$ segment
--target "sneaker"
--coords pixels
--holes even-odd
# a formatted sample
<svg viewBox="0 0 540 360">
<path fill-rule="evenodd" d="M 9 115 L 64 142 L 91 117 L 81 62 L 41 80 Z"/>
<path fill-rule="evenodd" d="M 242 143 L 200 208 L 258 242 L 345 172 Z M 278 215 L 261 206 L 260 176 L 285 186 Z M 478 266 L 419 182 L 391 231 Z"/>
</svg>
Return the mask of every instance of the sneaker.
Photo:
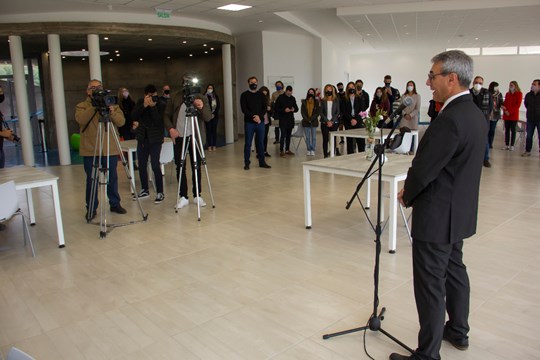
<svg viewBox="0 0 540 360">
<path fill-rule="evenodd" d="M 155 204 L 159 204 L 163 202 L 164 200 L 164 194 L 162 193 L 158 193 L 155 200 L 154 201 Z"/>
<path fill-rule="evenodd" d="M 509 150 L 509 146 L 503 146 L 502 150 Z"/>
<path fill-rule="evenodd" d="M 149 193 L 148 190 L 142 189 L 137 195 L 136 197 L 134 194 L 132 198 L 134 202 L 137 198 L 141 199 L 149 197 Z"/>
<path fill-rule="evenodd" d="M 509 149 L 510 151 L 514 151 L 514 146 L 510 146 Z"/>
<path fill-rule="evenodd" d="M 206 203 L 203 198 L 199 196 L 200 197 L 194 197 L 194 201 L 193 199 L 194 204 L 197 204 L 197 202 L 199 203 L 200 207 L 205 207 L 206 205 Z"/>
<path fill-rule="evenodd" d="M 529 152 L 525 152 L 520 156 L 524 157 L 528 157 L 531 156 L 531 153 Z"/>
<path fill-rule="evenodd" d="M 176 206 L 176 209 L 181 209 L 187 206 L 189 203 L 188 199 L 182 196 L 178 202 Z"/>
</svg>

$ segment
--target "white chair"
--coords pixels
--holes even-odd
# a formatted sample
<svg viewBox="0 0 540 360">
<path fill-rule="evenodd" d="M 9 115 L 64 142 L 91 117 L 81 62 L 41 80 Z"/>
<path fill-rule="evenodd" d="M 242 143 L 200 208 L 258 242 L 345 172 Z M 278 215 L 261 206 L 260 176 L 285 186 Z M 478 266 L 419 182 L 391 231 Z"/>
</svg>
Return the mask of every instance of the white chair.
<svg viewBox="0 0 540 360">
<path fill-rule="evenodd" d="M 165 141 L 162 145 L 160 156 L 160 164 L 162 175 L 165 176 L 165 165 L 169 163 L 174 163 L 174 145 L 172 141 Z M 150 160 L 147 166 L 148 172 L 151 176 L 152 184 L 153 182 L 154 191 L 157 191 L 155 183 L 154 175 L 152 170 Z M 172 176 L 173 170 L 171 166 L 171 178 Z"/>
<path fill-rule="evenodd" d="M 28 229 L 28 225 L 26 219 L 24 215 L 21 211 L 18 204 L 18 199 L 15 185 L 14 181 L 10 181 L 0 185 L 0 199 L 3 199 L 0 203 L 0 222 L 6 221 L 10 219 L 15 215 L 20 215 L 22 219 L 23 224 L 24 242 L 25 247 L 28 239 L 30 245 L 33 257 L 35 257 L 35 253 L 31 237 Z"/>
<path fill-rule="evenodd" d="M 291 141 L 295 147 L 295 152 L 297 152 L 301 142 L 302 142 L 303 139 L 307 147 L 307 144 L 305 140 L 305 135 L 304 128 L 302 124 L 298 124 L 293 131 L 291 135 Z M 296 145 L 294 145 L 294 141 L 295 137 L 298 141 Z"/>
<path fill-rule="evenodd" d="M 402 154 L 408 154 L 411 149 L 412 141 L 413 137 L 412 133 L 406 131 L 403 135 L 402 141 L 400 146 L 393 150 L 392 151 L 393 153 Z"/>
<path fill-rule="evenodd" d="M 7 356 L 6 360 L 35 360 L 34 358 L 26 353 L 15 347 L 12 347 L 7 355 Z"/>
</svg>

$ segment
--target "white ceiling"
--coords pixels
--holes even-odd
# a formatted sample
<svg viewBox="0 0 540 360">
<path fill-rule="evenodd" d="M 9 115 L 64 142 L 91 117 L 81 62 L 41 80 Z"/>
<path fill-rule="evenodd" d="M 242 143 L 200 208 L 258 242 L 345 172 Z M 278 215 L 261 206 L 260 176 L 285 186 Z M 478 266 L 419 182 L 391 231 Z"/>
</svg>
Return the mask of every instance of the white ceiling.
<svg viewBox="0 0 540 360">
<path fill-rule="evenodd" d="M 540 37 L 536 34 L 540 16 L 540 0 L 494 0 L 456 1 L 363 0 L 177 0 L 15 0 L 2 2 L 2 15 L 4 19 L 16 14 L 96 11 L 141 14 L 154 14 L 155 8 L 172 9 L 171 17 L 186 17 L 214 22 L 230 29 L 233 35 L 262 30 L 277 31 L 307 31 L 317 36 L 322 36 L 353 53 L 363 51 L 395 51 L 406 48 L 439 47 L 470 47 L 540 45 Z M 254 6 L 250 9 L 238 12 L 226 12 L 216 8 L 231 3 Z"/>
</svg>

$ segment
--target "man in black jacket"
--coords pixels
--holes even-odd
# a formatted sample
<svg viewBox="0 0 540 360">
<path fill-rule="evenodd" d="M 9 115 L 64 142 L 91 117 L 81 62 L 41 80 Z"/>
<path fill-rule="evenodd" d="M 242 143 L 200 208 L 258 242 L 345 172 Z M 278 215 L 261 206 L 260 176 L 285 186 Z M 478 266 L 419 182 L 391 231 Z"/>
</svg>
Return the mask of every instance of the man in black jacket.
<svg viewBox="0 0 540 360">
<path fill-rule="evenodd" d="M 133 125 L 136 130 L 137 148 L 137 152 L 139 167 L 139 173 L 141 184 L 141 191 L 132 199 L 141 198 L 145 198 L 149 196 L 148 178 L 147 165 L 148 159 L 150 156 L 152 170 L 154 174 L 157 194 L 154 203 L 159 204 L 164 200 L 163 181 L 160 164 L 160 157 L 162 145 L 164 137 L 163 128 L 163 112 L 166 104 L 159 101 L 156 87 L 150 84 L 145 87 L 144 92 L 144 98 L 139 99 L 132 112 Z"/>
<path fill-rule="evenodd" d="M 390 360 L 416 359 L 427 360 L 441 359 L 439 353 L 443 338 L 461 351 L 468 349 L 468 324 L 470 289 L 468 275 L 463 261 L 463 240 L 476 233 L 480 177 L 486 140 L 487 126 L 483 114 L 473 102 L 468 89 L 473 73 L 473 60 L 462 51 L 448 51 L 437 55 L 432 60 L 433 64 L 426 83 L 433 91 L 433 100 L 444 102 L 444 106 L 426 131 L 419 145 L 418 151 L 408 172 L 404 187 L 397 196 L 401 204 L 413 208 L 413 266 L 414 290 L 420 325 L 417 349 L 413 355 L 405 356 L 393 353 Z M 445 323 L 445 308 L 450 319 Z"/>
<path fill-rule="evenodd" d="M 287 155 L 295 155 L 290 149 L 291 136 L 295 124 L 294 113 L 298 112 L 299 109 L 295 98 L 292 94 L 293 90 L 292 86 L 287 86 L 285 93 L 278 97 L 275 104 L 275 108 L 279 116 L 279 126 L 281 131 L 280 148 L 280 156 L 284 157 Z"/>
<path fill-rule="evenodd" d="M 521 156 L 530 156 L 532 145 L 533 138 L 535 129 L 536 129 L 539 135 L 539 147 L 540 145 L 540 79 L 537 79 L 532 82 L 531 91 L 525 95 L 525 99 L 524 103 L 527 110 L 526 115 L 527 123 L 526 127 L 527 131 L 526 143 L 526 147 L 525 151 Z"/>
</svg>

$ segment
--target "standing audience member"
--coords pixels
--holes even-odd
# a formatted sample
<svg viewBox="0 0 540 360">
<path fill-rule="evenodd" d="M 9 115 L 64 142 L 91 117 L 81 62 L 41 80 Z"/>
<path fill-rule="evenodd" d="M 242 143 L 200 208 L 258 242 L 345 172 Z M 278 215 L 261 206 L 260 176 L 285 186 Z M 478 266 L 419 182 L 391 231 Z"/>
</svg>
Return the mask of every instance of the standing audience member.
<svg viewBox="0 0 540 360">
<path fill-rule="evenodd" d="M 131 115 L 134 107 L 135 103 L 130 94 L 128 88 L 120 88 L 118 92 L 118 105 L 122 111 L 124 115 L 125 120 L 125 124 L 119 128 L 119 132 L 121 137 L 125 140 L 129 140 L 134 139 L 133 122 Z"/>
<path fill-rule="evenodd" d="M 207 87 L 205 94 L 211 109 L 212 115 L 211 121 L 205 122 L 206 130 L 206 137 L 207 147 L 209 151 L 216 151 L 217 135 L 217 129 L 219 117 L 220 101 L 218 96 L 215 91 L 215 87 L 210 83 Z"/>
<path fill-rule="evenodd" d="M 473 74 L 473 60 L 462 51 L 447 51 L 435 56 L 426 83 L 433 92 L 434 100 L 445 103 L 437 119 L 427 129 L 419 145 L 418 151 L 407 174 L 403 189 L 398 193 L 398 199 L 402 205 L 413 208 L 412 243 L 413 280 L 414 292 L 420 327 L 418 335 L 418 346 L 414 354 L 408 356 L 392 353 L 389 360 L 439 360 L 442 340 L 447 341 L 459 350 L 466 350 L 469 345 L 469 322 L 470 286 L 466 267 L 463 262 L 463 245 L 465 239 L 475 234 L 477 221 L 480 180 L 482 169 L 482 160 L 486 141 L 487 125 L 485 118 L 472 101 L 468 88 Z M 448 314 L 448 320 L 445 324 L 445 309 Z"/>
<path fill-rule="evenodd" d="M 271 124 L 271 115 L 272 117 L 271 106 L 270 91 L 267 86 L 262 86 L 259 91 L 263 94 L 264 98 L 265 96 L 267 106 L 266 111 L 264 115 L 264 124 L 265 130 L 263 142 L 264 150 L 264 157 L 271 157 L 267 150 L 268 138 L 269 131 Z M 256 140 L 256 146 L 258 143 L 257 138 Z M 257 152 L 258 154 L 258 149 Z"/>
<path fill-rule="evenodd" d="M 406 89 L 402 97 L 402 101 L 406 98 L 410 98 L 412 101 L 411 105 L 408 106 L 402 111 L 403 117 L 399 125 L 401 127 L 407 127 L 411 130 L 418 130 L 419 117 L 419 113 L 421 104 L 421 99 L 420 95 L 416 92 L 416 86 L 414 81 L 411 80 L 407 82 Z M 412 156 L 414 147 L 414 136 L 411 145 L 410 153 Z"/>
<path fill-rule="evenodd" d="M 346 95 L 344 87 L 344 83 L 340 82 L 336 84 L 337 88 L 337 94 L 339 101 L 340 99 L 340 104 L 344 101 L 346 100 Z M 344 125 L 343 120 L 341 116 L 343 114 L 340 114 L 338 129 L 340 131 L 344 130 Z M 339 145 L 344 144 L 344 137 L 342 136 L 341 135 Z"/>
<path fill-rule="evenodd" d="M 526 94 L 524 103 L 527 110 L 526 115 L 527 122 L 526 127 L 527 131 L 526 146 L 525 152 L 521 156 L 531 156 L 532 144 L 535 128 L 538 134 L 539 140 L 539 151 L 540 149 L 540 79 L 535 79 L 532 83 L 530 92 Z"/>
<path fill-rule="evenodd" d="M 505 128 L 505 150 L 514 151 L 514 147 L 516 136 L 516 129 L 519 118 L 519 111 L 523 99 L 523 95 L 517 82 L 512 80 L 509 85 L 509 90 L 506 94 L 503 105 L 501 108 L 503 112 L 503 117 Z"/>
<path fill-rule="evenodd" d="M 265 161 L 263 140 L 265 131 L 264 122 L 264 116 L 267 111 L 267 100 L 261 92 L 257 91 L 258 83 L 258 79 L 253 76 L 247 80 L 249 89 L 242 93 L 240 98 L 241 108 L 244 115 L 245 144 L 244 147 L 244 170 L 250 170 L 250 159 L 251 147 L 254 135 L 257 143 L 256 147 L 257 151 L 257 158 L 259 162 L 259 167 L 264 168 L 272 168 Z"/>
<path fill-rule="evenodd" d="M 384 89 L 389 101 L 390 105 L 390 111 L 388 114 L 396 109 L 401 103 L 401 97 L 398 89 L 391 87 L 391 85 L 392 79 L 390 75 L 386 75 L 384 78 Z M 393 124 L 388 124 L 387 127 L 391 128 Z"/>
<path fill-rule="evenodd" d="M 501 118 L 501 109 L 503 105 L 503 98 L 502 94 L 499 90 L 499 84 L 493 81 L 490 84 L 488 89 L 492 96 L 493 100 L 493 109 L 492 113 L 490 117 L 490 124 L 488 138 L 488 142 L 490 149 L 493 148 L 493 142 L 496 130 L 497 123 Z"/>
<path fill-rule="evenodd" d="M 345 100 L 342 101 L 340 105 L 341 115 L 341 119 L 346 130 L 351 129 L 363 128 L 364 126 L 360 112 L 362 112 L 362 103 L 356 91 L 355 83 L 349 82 L 346 87 L 346 91 Z M 365 140 L 361 138 L 353 138 L 349 137 L 346 139 L 347 143 L 346 147 L 347 149 L 347 154 L 355 153 L 357 147 L 358 152 L 363 152 L 365 147 Z"/>
<path fill-rule="evenodd" d="M 430 121 L 434 121 L 438 115 L 441 109 L 444 104 L 433 99 L 431 99 L 429 103 L 428 112 L 428 116 L 430 117 Z"/>
<path fill-rule="evenodd" d="M 275 102 L 275 109 L 278 116 L 281 135 L 280 144 L 280 156 L 284 157 L 287 155 L 295 155 L 290 149 L 291 136 L 295 124 L 294 113 L 299 111 L 296 100 L 292 94 L 293 90 L 292 86 L 287 86 L 284 94 L 280 95 Z"/>
<path fill-rule="evenodd" d="M 377 111 L 380 110 L 384 111 L 383 119 L 379 121 L 378 127 L 383 127 L 385 121 L 388 117 L 390 115 L 391 109 L 390 103 L 388 98 L 387 93 L 384 88 L 378 87 L 375 92 L 370 108 L 369 114 L 373 117 L 376 116 Z M 392 123 L 388 125 L 393 125 Z"/>
<path fill-rule="evenodd" d="M 470 92 L 473 97 L 474 102 L 480 109 L 484 115 L 486 119 L 486 123 L 489 124 L 491 114 L 493 110 L 493 99 L 490 92 L 487 89 L 483 88 L 484 79 L 480 76 L 475 76 L 473 83 L 473 88 L 470 89 Z M 486 146 L 483 166 L 490 168 L 491 164 L 489 160 L 490 156 L 489 155 L 490 151 L 488 142 L 486 140 Z"/>
<path fill-rule="evenodd" d="M 4 120 L 3 115 L 0 111 L 0 169 L 5 167 L 5 155 L 3 150 L 3 146 L 4 140 L 5 139 L 12 141 L 14 140 L 14 138 L 12 130 L 8 128 L 4 129 Z M 0 85 L 0 103 L 1 103 L 5 100 L 5 96 L 2 88 Z M 4 224 L 0 224 L 0 229 L 4 228 Z"/>
<path fill-rule="evenodd" d="M 164 126 L 163 122 L 164 104 L 159 101 L 156 87 L 150 84 L 145 87 L 144 92 L 144 98 L 138 100 L 135 106 L 132 114 L 133 118 L 138 120 L 133 122 L 136 133 L 137 145 L 137 152 L 139 167 L 139 173 L 141 184 L 141 191 L 132 199 L 145 198 L 149 196 L 147 163 L 150 158 L 157 193 L 154 203 L 158 204 L 162 203 L 164 199 L 163 182 L 163 176 L 161 171 L 160 160 L 161 150 L 164 137 L 163 132 Z"/>
<path fill-rule="evenodd" d="M 337 130 L 339 125 L 340 103 L 339 99 L 334 87 L 330 83 L 324 86 L 324 96 L 321 102 L 321 129 L 323 145 L 323 154 L 326 159 L 329 155 L 328 146 L 329 142 L 330 132 Z M 336 145 L 335 154 L 340 155 Z"/>
<path fill-rule="evenodd" d="M 301 109 L 302 121 L 301 125 L 303 126 L 305 135 L 307 151 L 308 156 L 315 156 L 316 140 L 316 131 L 319 124 L 320 106 L 319 100 L 315 96 L 315 89 L 311 88 L 307 91 L 306 99 L 301 101 Z"/>
<path fill-rule="evenodd" d="M 165 108 L 163 119 L 164 123 L 164 128 L 168 130 L 170 137 L 174 144 L 174 155 L 177 179 L 180 183 L 179 200 L 176 205 L 176 209 L 181 209 L 189 204 L 186 170 L 186 165 L 182 158 L 182 150 L 186 142 L 185 159 L 189 153 L 192 177 L 192 186 L 193 202 L 202 207 L 207 205 L 201 195 L 201 160 L 202 155 L 197 147 L 196 153 L 193 152 L 192 141 L 198 141 L 194 138 L 200 134 L 195 134 L 196 126 L 201 131 L 201 122 L 208 122 L 211 118 L 211 112 L 210 107 L 205 96 L 199 93 L 194 95 L 193 106 L 196 109 L 198 125 L 188 123 L 186 114 L 187 108 L 184 99 L 184 91 L 179 91 L 172 94 Z M 190 77 L 184 76 L 183 81 L 188 82 Z"/>
<path fill-rule="evenodd" d="M 360 101 L 360 106 L 361 112 L 367 111 L 367 110 L 370 106 L 370 98 L 368 93 L 364 90 L 363 89 L 363 81 L 359 79 L 355 82 L 356 88 L 356 93 Z"/>
<path fill-rule="evenodd" d="M 275 103 L 278 97 L 284 93 L 285 91 L 283 82 L 282 82 L 278 80 L 275 84 L 276 91 L 272 93 L 271 98 L 271 104 L 273 116 L 274 120 L 277 120 L 279 123 L 279 116 L 275 110 Z M 276 126 L 274 131 L 275 133 L 275 139 L 273 144 L 279 144 L 280 142 L 280 130 L 279 126 Z"/>
<path fill-rule="evenodd" d="M 120 204 L 121 199 L 118 190 L 117 162 L 120 151 L 116 146 L 111 146 L 107 148 L 107 144 L 114 144 L 113 140 L 107 142 L 106 136 L 111 135 L 103 131 L 101 141 L 104 145 L 101 154 L 97 153 L 96 143 L 101 116 L 100 112 L 92 105 L 92 94 L 97 91 L 104 90 L 101 81 L 94 79 L 89 82 L 86 89 L 87 98 L 76 106 L 75 115 L 75 119 L 80 128 L 80 145 L 79 152 L 81 157 L 83 157 L 84 168 L 86 175 L 86 220 L 90 221 L 95 218 L 98 205 L 98 191 L 95 192 L 92 200 L 92 196 L 93 178 L 92 178 L 94 167 L 100 166 L 100 164 L 94 162 L 94 154 L 97 162 L 101 155 L 101 166 L 103 168 L 108 168 L 107 197 L 109 201 L 110 211 L 119 214 L 126 214 L 126 210 Z M 112 105 L 108 107 L 110 120 L 113 126 L 114 132 L 119 127 L 125 124 L 125 119 L 122 111 L 118 105 Z M 93 202 L 93 208 L 90 207 Z"/>
</svg>

